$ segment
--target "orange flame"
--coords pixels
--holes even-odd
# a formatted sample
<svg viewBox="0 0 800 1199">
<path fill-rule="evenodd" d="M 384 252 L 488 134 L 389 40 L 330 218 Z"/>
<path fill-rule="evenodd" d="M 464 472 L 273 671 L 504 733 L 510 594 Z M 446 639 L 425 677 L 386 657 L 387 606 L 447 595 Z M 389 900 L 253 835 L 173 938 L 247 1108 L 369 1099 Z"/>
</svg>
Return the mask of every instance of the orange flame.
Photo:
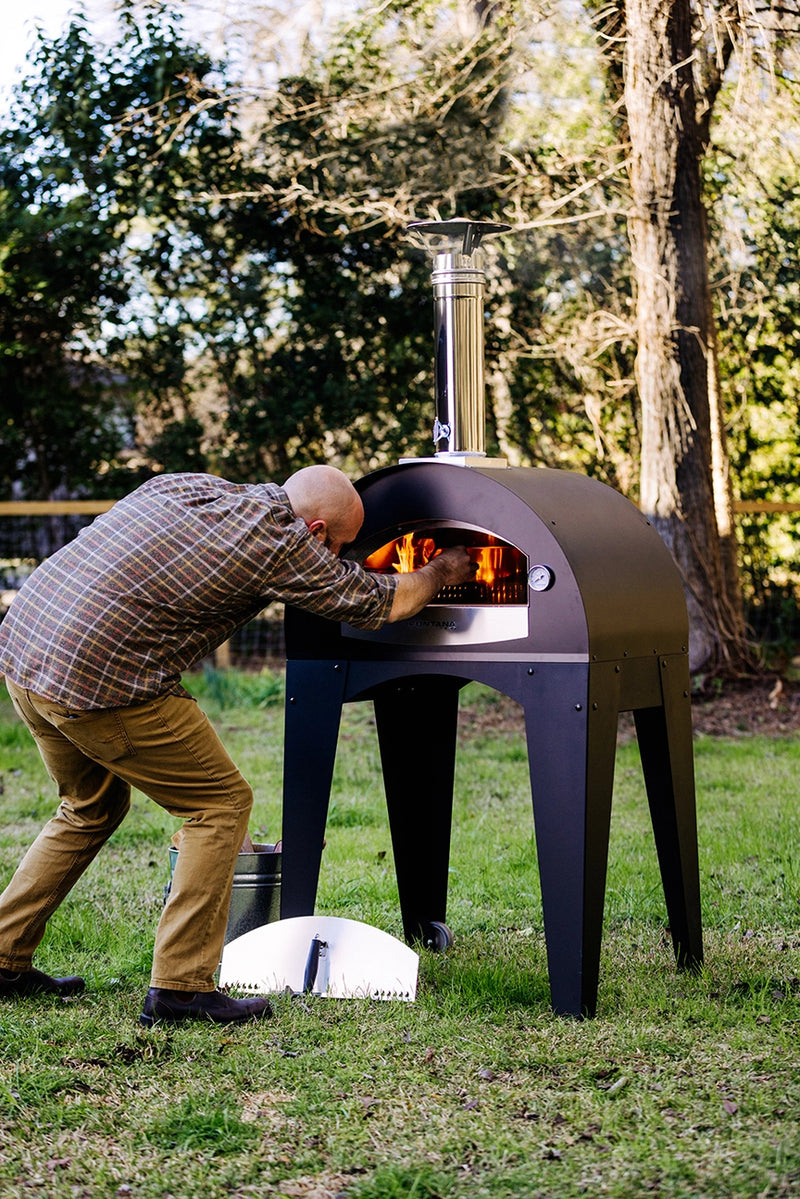
<svg viewBox="0 0 800 1199">
<path fill-rule="evenodd" d="M 392 569 L 400 573 L 408 573 L 425 565 L 439 552 L 434 539 L 409 532 L 383 546 L 368 557 L 364 564 L 367 569 L 380 570 Z M 517 555 L 511 547 L 494 544 L 468 547 L 469 555 L 478 567 L 475 581 L 492 585 L 500 578 L 508 576 L 514 564 L 507 559 L 507 554 Z"/>
<path fill-rule="evenodd" d="M 504 547 L 493 545 L 479 547 L 477 561 L 478 568 L 475 581 L 485 582 L 489 586 L 493 585 L 502 572 L 504 553 Z"/>
<path fill-rule="evenodd" d="M 433 558 L 438 553 L 435 542 L 432 538 L 418 537 L 412 533 L 407 533 L 395 542 L 397 558 L 391 565 L 400 573 L 408 573 L 423 566 Z"/>
<path fill-rule="evenodd" d="M 468 533 L 465 538 L 469 555 L 477 569 L 473 580 L 464 586 L 469 589 L 461 598 L 465 601 L 481 603 L 524 603 L 526 598 L 525 577 L 525 559 L 519 549 L 497 540 L 493 535 Z M 440 552 L 435 539 L 420 532 L 409 532 L 386 543 L 365 559 L 364 566 L 369 570 L 389 572 L 408 573 L 423 566 Z M 482 544 L 473 544 L 481 536 Z M 476 592 L 474 584 L 482 584 Z M 458 593 L 462 585 L 453 589 Z M 461 602 L 454 595 L 455 602 Z"/>
</svg>

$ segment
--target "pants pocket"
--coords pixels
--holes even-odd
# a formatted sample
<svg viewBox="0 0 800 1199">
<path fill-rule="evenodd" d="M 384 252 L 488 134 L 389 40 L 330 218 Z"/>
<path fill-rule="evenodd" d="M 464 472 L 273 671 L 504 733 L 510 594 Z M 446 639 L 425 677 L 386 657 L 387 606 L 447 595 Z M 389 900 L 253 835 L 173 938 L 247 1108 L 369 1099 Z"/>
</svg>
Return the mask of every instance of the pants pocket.
<svg viewBox="0 0 800 1199">
<path fill-rule="evenodd" d="M 90 758 L 103 762 L 112 762 L 124 757 L 135 756 L 136 750 L 128 738 L 121 715 L 115 710 L 82 712 L 59 709 L 48 713 L 50 721 L 59 732 Z"/>
</svg>

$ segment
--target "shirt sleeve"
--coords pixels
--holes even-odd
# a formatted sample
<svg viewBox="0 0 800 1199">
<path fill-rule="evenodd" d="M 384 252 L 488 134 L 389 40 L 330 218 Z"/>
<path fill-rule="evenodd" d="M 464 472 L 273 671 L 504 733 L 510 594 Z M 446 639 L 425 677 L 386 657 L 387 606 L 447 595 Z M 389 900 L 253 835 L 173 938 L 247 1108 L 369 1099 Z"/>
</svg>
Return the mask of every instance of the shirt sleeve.
<svg viewBox="0 0 800 1199">
<path fill-rule="evenodd" d="M 273 583 L 275 598 L 329 619 L 342 621 L 355 627 L 370 630 L 378 629 L 386 623 L 390 614 L 398 579 L 396 575 L 377 574 L 367 571 L 358 563 L 337 557 L 309 532 L 304 523 L 292 515 L 291 523 L 284 531 L 284 546 L 279 569 Z"/>
</svg>

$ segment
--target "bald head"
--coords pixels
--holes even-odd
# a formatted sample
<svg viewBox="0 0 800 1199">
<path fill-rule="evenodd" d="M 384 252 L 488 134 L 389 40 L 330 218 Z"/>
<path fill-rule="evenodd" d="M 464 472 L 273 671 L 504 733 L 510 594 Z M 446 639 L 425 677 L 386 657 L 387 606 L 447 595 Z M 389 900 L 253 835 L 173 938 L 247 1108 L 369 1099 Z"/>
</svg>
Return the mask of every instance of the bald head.
<svg viewBox="0 0 800 1199">
<path fill-rule="evenodd" d="M 327 545 L 334 553 L 338 553 L 342 546 L 355 540 L 364 518 L 363 504 L 353 485 L 344 473 L 335 468 L 324 465 L 316 465 L 299 470 L 289 477 L 283 485 L 296 515 L 304 520 L 310 531 Z"/>
</svg>

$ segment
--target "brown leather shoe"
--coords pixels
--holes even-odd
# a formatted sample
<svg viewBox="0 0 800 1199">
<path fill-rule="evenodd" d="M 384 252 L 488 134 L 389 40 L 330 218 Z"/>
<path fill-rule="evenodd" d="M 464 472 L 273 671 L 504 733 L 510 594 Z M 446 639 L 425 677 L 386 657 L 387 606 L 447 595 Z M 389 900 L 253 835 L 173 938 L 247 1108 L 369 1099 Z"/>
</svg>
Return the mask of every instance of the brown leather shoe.
<svg viewBox="0 0 800 1199">
<path fill-rule="evenodd" d="M 272 1008 L 268 999 L 263 996 L 236 999 L 220 991 L 188 993 L 158 988 L 149 988 L 139 1022 L 147 1028 L 159 1021 L 172 1022 L 190 1019 L 202 1019 L 217 1023 L 230 1023 L 265 1018 L 272 1014 Z"/>
<path fill-rule="evenodd" d="M 54 977 L 32 968 L 30 970 L 17 972 L 0 968 L 0 998 L 9 997 L 23 997 L 45 993 L 54 993 L 63 996 L 69 996 L 82 992 L 85 987 L 84 979 L 78 976 Z"/>
</svg>

